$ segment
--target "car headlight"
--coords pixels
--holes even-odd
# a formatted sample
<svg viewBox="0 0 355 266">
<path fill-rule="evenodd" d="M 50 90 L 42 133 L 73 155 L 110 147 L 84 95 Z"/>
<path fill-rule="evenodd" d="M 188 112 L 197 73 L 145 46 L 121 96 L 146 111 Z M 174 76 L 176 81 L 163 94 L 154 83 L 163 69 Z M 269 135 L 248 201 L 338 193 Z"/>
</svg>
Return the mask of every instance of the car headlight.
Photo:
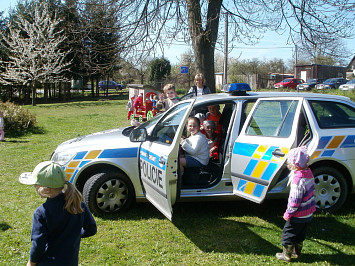
<svg viewBox="0 0 355 266">
<path fill-rule="evenodd" d="M 65 151 L 63 152 L 58 152 L 54 153 L 51 159 L 52 161 L 56 162 L 61 165 L 65 165 L 66 164 L 74 157 L 76 153 L 74 152 L 69 152 Z"/>
</svg>

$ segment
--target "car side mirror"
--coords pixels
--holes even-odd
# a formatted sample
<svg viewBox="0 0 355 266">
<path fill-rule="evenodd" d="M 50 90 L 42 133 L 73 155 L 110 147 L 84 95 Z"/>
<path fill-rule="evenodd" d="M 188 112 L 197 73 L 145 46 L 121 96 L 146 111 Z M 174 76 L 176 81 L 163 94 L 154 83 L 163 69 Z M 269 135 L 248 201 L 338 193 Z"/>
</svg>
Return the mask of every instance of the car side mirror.
<svg viewBox="0 0 355 266">
<path fill-rule="evenodd" d="M 147 140 L 147 132 L 145 128 L 136 128 L 131 132 L 129 137 L 131 142 L 143 142 Z"/>
</svg>

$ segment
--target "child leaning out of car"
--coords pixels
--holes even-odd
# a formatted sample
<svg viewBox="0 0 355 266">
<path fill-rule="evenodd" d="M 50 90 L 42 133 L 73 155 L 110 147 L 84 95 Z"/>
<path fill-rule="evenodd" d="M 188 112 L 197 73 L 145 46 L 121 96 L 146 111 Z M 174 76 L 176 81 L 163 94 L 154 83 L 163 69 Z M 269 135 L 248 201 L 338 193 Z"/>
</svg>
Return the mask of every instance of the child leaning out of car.
<svg viewBox="0 0 355 266">
<path fill-rule="evenodd" d="M 36 191 L 40 197 L 47 198 L 46 202 L 36 209 L 33 215 L 33 221 L 31 235 L 32 246 L 30 250 L 30 256 L 26 266 L 39 265 L 78 265 L 78 258 L 81 238 L 88 237 L 96 234 L 97 230 L 96 223 L 89 210 L 85 204 L 79 191 L 70 183 L 66 179 L 65 173 L 61 165 L 51 161 L 46 161 L 37 165 L 32 173 L 25 173 L 20 176 L 19 181 L 24 184 L 35 186 Z"/>
<path fill-rule="evenodd" d="M 311 171 L 307 166 L 307 163 L 309 159 L 306 146 L 302 146 L 289 151 L 287 158 L 288 168 L 293 171 L 292 176 L 289 181 L 290 189 L 287 208 L 283 216 L 284 220 L 286 220 L 282 233 L 281 239 L 281 243 L 283 247 L 283 252 L 275 254 L 278 259 L 290 262 L 292 258 L 299 259 L 303 245 L 303 241 L 305 240 L 306 230 L 308 225 L 312 219 L 313 214 L 316 210 L 315 206 L 314 189 L 315 184 L 313 175 Z"/>
<path fill-rule="evenodd" d="M 205 136 L 199 131 L 200 125 L 200 120 L 196 117 L 189 117 L 187 121 L 187 131 L 191 134 L 187 139 L 182 139 L 180 143 L 182 149 L 186 152 L 185 156 L 180 158 L 180 171 L 182 176 L 185 168 L 197 167 L 201 167 L 207 165 L 209 161 L 209 149 L 208 142 Z"/>
</svg>

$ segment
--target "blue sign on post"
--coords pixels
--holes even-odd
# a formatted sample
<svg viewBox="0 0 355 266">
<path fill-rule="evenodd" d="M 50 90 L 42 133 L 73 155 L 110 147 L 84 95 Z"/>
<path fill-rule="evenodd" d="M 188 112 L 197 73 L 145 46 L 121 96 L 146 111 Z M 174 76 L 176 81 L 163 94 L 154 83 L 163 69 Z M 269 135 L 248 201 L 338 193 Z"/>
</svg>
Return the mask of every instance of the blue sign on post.
<svg viewBox="0 0 355 266">
<path fill-rule="evenodd" d="M 189 73 L 189 69 L 188 66 L 180 66 L 180 73 L 183 74 L 188 74 Z"/>
</svg>

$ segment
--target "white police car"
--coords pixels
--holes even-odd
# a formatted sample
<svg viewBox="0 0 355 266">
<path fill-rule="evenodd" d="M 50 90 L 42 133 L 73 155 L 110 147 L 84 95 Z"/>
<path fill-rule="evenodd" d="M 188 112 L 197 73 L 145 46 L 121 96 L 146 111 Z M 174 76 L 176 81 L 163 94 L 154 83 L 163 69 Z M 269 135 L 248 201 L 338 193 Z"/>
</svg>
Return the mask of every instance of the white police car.
<svg viewBox="0 0 355 266">
<path fill-rule="evenodd" d="M 308 93 L 266 92 L 237 92 L 243 84 L 232 84 L 228 88 L 235 93 L 211 94 L 185 100 L 136 128 L 130 127 L 101 132 L 66 141 L 58 146 L 51 159 L 62 164 L 69 180 L 83 193 L 84 200 L 94 214 L 99 215 L 125 210 L 136 200 L 150 200 L 167 218 L 172 219 L 172 206 L 178 200 L 214 199 L 232 200 L 244 198 L 261 204 L 265 198 L 286 198 L 288 193 L 287 181 L 290 173 L 285 166 L 285 156 L 291 148 L 307 144 L 311 157 L 309 164 L 315 177 L 316 187 L 315 193 L 317 209 L 328 211 L 336 211 L 343 205 L 349 193 L 355 192 L 355 104 L 346 97 Z M 218 162 L 212 162 L 206 167 L 185 172 L 182 179 L 179 174 L 179 144 L 188 117 L 205 111 L 207 106 L 217 104 L 221 107 L 222 140 L 220 145 Z"/>
</svg>

